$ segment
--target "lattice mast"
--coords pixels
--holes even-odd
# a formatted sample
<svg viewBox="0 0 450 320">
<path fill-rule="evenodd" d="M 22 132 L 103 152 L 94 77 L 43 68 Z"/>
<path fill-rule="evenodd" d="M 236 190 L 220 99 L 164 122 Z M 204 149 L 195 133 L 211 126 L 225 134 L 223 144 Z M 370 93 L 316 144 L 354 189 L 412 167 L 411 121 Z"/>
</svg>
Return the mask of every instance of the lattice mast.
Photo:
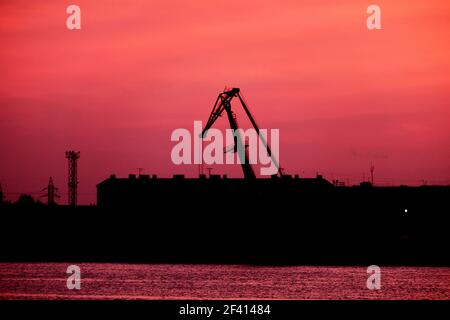
<svg viewBox="0 0 450 320">
<path fill-rule="evenodd" d="M 68 160 L 68 204 L 74 206 L 78 205 L 77 204 L 77 188 L 78 184 L 77 171 L 77 161 L 80 157 L 80 152 L 75 151 L 71 150 L 73 151 L 66 151 L 66 157 Z"/>
</svg>

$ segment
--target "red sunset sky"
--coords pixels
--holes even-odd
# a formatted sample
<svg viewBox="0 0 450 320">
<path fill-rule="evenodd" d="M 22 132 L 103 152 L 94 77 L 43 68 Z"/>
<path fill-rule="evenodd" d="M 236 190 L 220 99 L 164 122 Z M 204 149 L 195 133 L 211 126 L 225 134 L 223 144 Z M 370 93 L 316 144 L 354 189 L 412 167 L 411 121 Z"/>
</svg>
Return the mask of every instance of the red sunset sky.
<svg viewBox="0 0 450 320">
<path fill-rule="evenodd" d="M 81 151 L 79 166 L 79 199 L 81 203 L 95 203 L 95 184 L 114 173 L 121 176 L 137 172 L 137 167 L 145 167 L 145 173 L 168 177 L 175 173 L 197 174 L 197 166 L 177 167 L 171 164 L 171 131 L 177 128 L 192 128 L 194 119 L 206 121 L 217 95 L 225 86 L 240 87 L 261 127 L 280 129 L 280 154 L 282 166 L 289 173 L 312 176 L 319 172 L 330 180 L 338 178 L 357 184 L 368 173 L 371 161 L 375 164 L 375 183 L 386 184 L 450 183 L 450 0 L 417 0 L 375 1 L 382 9 L 382 30 L 369 31 L 366 27 L 366 8 L 372 1 L 301 0 L 269 1 L 225 0 L 191 0 L 69 1 L 1 0 L 0 5 L 0 180 L 7 199 L 15 199 L 19 193 L 30 193 L 36 196 L 52 175 L 62 197 L 60 202 L 67 202 L 67 162 L 63 153 L 70 148 Z M 66 7 L 74 3 L 82 8 L 82 30 L 71 31 L 66 28 Z M 214 167 L 213 172 L 241 176 L 240 167 Z M 224 117 L 218 127 L 227 125 Z"/>
</svg>

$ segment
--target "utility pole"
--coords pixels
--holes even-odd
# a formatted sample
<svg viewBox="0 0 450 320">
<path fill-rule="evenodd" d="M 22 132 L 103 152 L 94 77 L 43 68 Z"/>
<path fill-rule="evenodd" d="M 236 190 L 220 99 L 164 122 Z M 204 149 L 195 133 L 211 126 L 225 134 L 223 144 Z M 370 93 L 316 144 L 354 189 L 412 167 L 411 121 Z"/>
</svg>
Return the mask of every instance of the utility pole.
<svg viewBox="0 0 450 320">
<path fill-rule="evenodd" d="M 375 167 L 373 163 L 372 163 L 370 167 L 371 179 L 371 183 L 373 187 L 374 185 L 374 171 Z"/>
<path fill-rule="evenodd" d="M 71 150 L 73 151 L 66 151 L 66 157 L 68 160 L 68 204 L 72 206 L 76 206 L 77 204 L 77 188 L 78 184 L 77 173 L 77 161 L 80 157 L 80 152 L 78 152 Z"/>
</svg>

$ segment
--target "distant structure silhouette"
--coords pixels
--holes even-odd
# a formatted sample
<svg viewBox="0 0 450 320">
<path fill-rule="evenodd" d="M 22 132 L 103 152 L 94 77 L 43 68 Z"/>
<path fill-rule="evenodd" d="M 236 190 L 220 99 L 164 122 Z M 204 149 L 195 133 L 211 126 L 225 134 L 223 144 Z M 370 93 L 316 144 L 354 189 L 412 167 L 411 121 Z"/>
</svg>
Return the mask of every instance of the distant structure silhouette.
<svg viewBox="0 0 450 320">
<path fill-rule="evenodd" d="M 374 173 L 375 167 L 373 163 L 372 163 L 370 168 L 371 178 L 371 183 L 373 187 L 374 185 Z"/>
<path fill-rule="evenodd" d="M 77 161 L 80 157 L 80 152 L 75 151 L 71 150 L 73 151 L 66 151 L 66 157 L 68 160 L 68 204 L 74 206 L 78 205 L 77 204 L 77 188 L 78 184 L 77 173 Z"/>
<path fill-rule="evenodd" d="M 2 187 L 0 182 L 0 205 L 3 204 L 4 200 L 4 197 Z"/>
<path fill-rule="evenodd" d="M 48 185 L 46 188 L 42 189 L 42 191 L 46 191 L 46 194 L 40 196 L 42 197 L 46 197 L 47 199 L 47 203 L 49 206 L 57 204 L 56 203 L 55 198 L 60 198 L 60 196 L 56 193 L 58 189 L 54 185 L 52 177 L 50 176 L 49 180 Z"/>
</svg>

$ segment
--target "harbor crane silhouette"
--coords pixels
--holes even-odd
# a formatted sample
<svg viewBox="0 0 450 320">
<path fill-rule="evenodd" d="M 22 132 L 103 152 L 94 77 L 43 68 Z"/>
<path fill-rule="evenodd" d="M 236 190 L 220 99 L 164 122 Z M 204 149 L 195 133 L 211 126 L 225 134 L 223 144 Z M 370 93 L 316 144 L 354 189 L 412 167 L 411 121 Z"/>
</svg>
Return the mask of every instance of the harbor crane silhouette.
<svg viewBox="0 0 450 320">
<path fill-rule="evenodd" d="M 234 133 L 234 146 L 233 151 L 238 153 L 245 179 L 255 179 L 256 176 L 252 167 L 249 161 L 248 151 L 241 137 L 237 120 L 236 115 L 232 109 L 231 102 L 234 98 L 238 98 L 238 99 L 258 136 L 277 169 L 277 175 L 282 176 L 283 174 L 277 160 L 272 154 L 270 147 L 264 137 L 260 134 L 260 130 L 256 122 L 242 96 L 239 88 L 234 88 L 230 90 L 226 89 L 221 93 L 220 93 L 215 103 L 208 120 L 200 136 L 202 140 L 207 133 L 207 132 L 213 125 L 218 118 L 221 117 L 224 111 L 226 112 L 230 126 Z"/>
</svg>

